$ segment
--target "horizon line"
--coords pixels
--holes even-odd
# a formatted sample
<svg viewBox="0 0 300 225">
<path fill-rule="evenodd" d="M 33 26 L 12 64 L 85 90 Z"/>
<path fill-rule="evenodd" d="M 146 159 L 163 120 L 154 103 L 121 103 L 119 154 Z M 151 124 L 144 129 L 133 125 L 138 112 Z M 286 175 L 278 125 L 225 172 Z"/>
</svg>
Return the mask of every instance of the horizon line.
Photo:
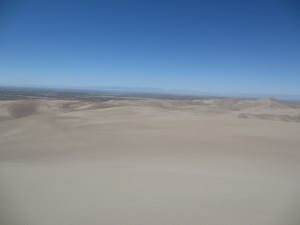
<svg viewBox="0 0 300 225">
<path fill-rule="evenodd" d="M 132 94 L 136 93 L 145 94 L 159 94 L 166 95 L 200 97 L 210 97 L 243 98 L 275 98 L 285 100 L 300 100 L 300 94 L 285 94 L 255 93 L 233 93 L 235 92 L 229 93 L 221 93 L 205 91 L 194 90 L 176 89 L 168 89 L 153 87 L 143 87 L 111 86 L 77 86 L 60 86 L 54 85 L 50 86 L 36 85 L 0 85 L 0 88 L 9 89 L 46 89 L 54 91 L 59 91 L 57 90 L 66 91 L 87 91 L 85 92 L 92 91 L 99 92 L 103 91 L 112 92 L 123 92 L 128 94 L 132 93 Z"/>
</svg>

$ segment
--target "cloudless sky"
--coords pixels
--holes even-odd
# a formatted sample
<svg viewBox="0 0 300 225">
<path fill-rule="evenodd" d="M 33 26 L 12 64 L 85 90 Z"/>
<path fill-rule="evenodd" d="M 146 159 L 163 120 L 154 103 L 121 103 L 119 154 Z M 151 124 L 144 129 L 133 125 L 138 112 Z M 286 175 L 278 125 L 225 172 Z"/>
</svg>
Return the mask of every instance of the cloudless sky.
<svg viewBox="0 0 300 225">
<path fill-rule="evenodd" d="M 300 2 L 296 0 L 212 0 L 208 1 L 174 0 L 109 0 L 105 1 L 49 0 L 0 0 L 0 85 L 7 86 L 77 87 L 105 87 L 160 88 L 168 90 L 183 90 L 212 93 L 300 95 Z"/>
</svg>

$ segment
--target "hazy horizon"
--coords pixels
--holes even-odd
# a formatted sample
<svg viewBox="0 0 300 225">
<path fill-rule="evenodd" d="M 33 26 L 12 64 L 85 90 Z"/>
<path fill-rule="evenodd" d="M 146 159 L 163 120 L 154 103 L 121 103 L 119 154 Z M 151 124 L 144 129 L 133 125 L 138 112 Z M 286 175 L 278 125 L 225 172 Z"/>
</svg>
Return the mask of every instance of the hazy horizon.
<svg viewBox="0 0 300 225">
<path fill-rule="evenodd" d="M 203 97 L 207 96 L 208 97 L 243 98 L 276 98 L 282 100 L 293 100 L 300 101 L 300 94 L 293 94 L 259 93 L 245 93 L 223 92 L 225 93 L 219 92 L 207 92 L 196 90 L 173 89 L 169 89 L 150 87 L 138 87 L 106 86 L 75 86 L 71 87 L 65 86 L 36 86 L 32 85 L 24 86 L 0 85 L 0 90 L 1 88 L 14 89 L 43 89 L 55 91 L 55 90 L 66 91 L 80 91 L 87 92 L 91 91 L 100 92 L 112 92 L 120 93 L 124 92 L 125 93 L 135 93 L 156 94 L 169 95 L 188 96 Z"/>
</svg>

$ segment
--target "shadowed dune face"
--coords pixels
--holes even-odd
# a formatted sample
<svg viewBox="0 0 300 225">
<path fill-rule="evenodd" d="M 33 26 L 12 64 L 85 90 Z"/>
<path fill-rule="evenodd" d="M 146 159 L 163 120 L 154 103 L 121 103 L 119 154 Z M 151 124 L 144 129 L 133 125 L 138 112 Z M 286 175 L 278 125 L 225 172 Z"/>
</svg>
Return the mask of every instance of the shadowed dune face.
<svg viewBox="0 0 300 225">
<path fill-rule="evenodd" d="M 8 110 L 12 118 L 18 118 L 33 115 L 38 113 L 38 109 L 39 103 L 36 101 L 24 100 L 26 101 L 21 101 L 13 103 L 8 106 Z"/>
<path fill-rule="evenodd" d="M 239 118 L 248 119 L 254 118 L 258 119 L 267 120 L 284 121 L 289 122 L 300 122 L 300 114 L 294 115 L 280 114 L 282 115 L 266 114 L 256 114 L 242 113 L 238 115 Z"/>
<path fill-rule="evenodd" d="M 66 102 L 59 105 L 60 106 L 58 107 L 67 112 L 78 111 L 89 110 L 105 108 L 109 108 L 118 106 L 120 104 L 112 104 L 108 102 L 110 101 L 96 101 L 92 102 L 84 101 L 74 101 L 72 102 Z"/>
<path fill-rule="evenodd" d="M 29 225 L 77 224 L 96 225 L 100 224 L 115 225 L 123 224 L 160 225 L 204 224 L 211 225 L 229 224 L 234 225 L 248 225 L 259 224 L 268 225 L 299 224 L 300 188 L 300 107 L 296 104 L 289 104 L 272 99 L 250 100 L 234 99 L 184 100 L 141 99 L 128 99 L 119 100 L 113 99 L 102 101 L 40 99 L 36 100 L 0 101 L 0 225 Z"/>
</svg>

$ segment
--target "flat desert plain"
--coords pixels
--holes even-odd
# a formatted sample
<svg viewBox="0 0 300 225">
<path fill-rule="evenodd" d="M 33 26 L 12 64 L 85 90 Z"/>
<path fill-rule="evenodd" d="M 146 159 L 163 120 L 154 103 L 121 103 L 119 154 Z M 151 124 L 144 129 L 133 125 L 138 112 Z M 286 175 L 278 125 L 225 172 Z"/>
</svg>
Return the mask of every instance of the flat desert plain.
<svg viewBox="0 0 300 225">
<path fill-rule="evenodd" d="M 244 100 L 238 99 L 178 100 L 156 99 L 126 99 L 120 100 L 94 101 L 47 99 L 0 101 L 0 225 L 187 225 L 300 225 L 300 106 L 295 103 L 289 103 L 271 99 Z"/>
</svg>

